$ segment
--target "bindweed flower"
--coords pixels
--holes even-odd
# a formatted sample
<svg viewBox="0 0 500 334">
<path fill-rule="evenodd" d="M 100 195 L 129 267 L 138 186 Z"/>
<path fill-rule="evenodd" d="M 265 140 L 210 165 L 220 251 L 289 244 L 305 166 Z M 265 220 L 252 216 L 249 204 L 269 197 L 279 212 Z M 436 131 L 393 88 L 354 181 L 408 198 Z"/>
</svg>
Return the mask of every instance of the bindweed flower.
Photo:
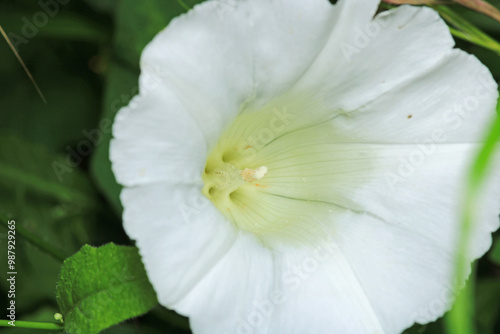
<svg viewBox="0 0 500 334">
<path fill-rule="evenodd" d="M 456 49 L 447 26 L 432 9 L 406 6 L 376 14 L 379 0 L 342 0 L 334 6 L 326 0 L 243 0 L 239 1 L 207 1 L 172 22 L 144 50 L 141 61 L 140 94 L 118 113 L 114 125 L 111 158 L 115 175 L 123 186 L 124 228 L 138 246 L 148 274 L 162 305 L 188 317 L 194 333 L 347 334 L 399 333 L 416 322 L 426 323 L 439 317 L 452 305 L 457 244 L 460 227 L 460 201 L 467 169 L 495 112 L 497 86 L 487 69 L 474 57 Z M 467 252 L 468 262 L 481 257 L 491 245 L 491 232 L 499 228 L 500 184 L 497 173 L 491 177 L 477 213 Z"/>
</svg>

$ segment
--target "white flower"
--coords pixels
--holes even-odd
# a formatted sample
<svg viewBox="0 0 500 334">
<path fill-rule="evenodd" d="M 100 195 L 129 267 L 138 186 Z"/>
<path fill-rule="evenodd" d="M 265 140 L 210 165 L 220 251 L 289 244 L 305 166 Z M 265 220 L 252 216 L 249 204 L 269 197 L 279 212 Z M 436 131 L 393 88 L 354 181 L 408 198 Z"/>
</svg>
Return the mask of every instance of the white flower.
<svg viewBox="0 0 500 334">
<path fill-rule="evenodd" d="M 399 333 L 415 322 L 425 323 L 440 317 L 452 303 L 455 250 L 460 218 L 460 195 L 467 168 L 494 113 L 498 88 L 486 68 L 474 57 L 455 49 L 448 29 L 435 12 L 427 8 L 404 6 L 376 15 L 377 0 L 341 0 L 335 7 L 326 0 L 245 0 L 226 2 L 207 1 L 175 20 L 145 48 L 141 62 L 140 94 L 116 116 L 111 152 L 114 174 L 123 186 L 124 228 L 137 245 L 161 304 L 189 317 L 194 333 L 347 334 Z M 494 175 L 478 213 L 468 252 L 469 262 L 483 255 L 492 243 L 490 233 L 499 227 L 500 200 L 498 175 Z"/>
</svg>

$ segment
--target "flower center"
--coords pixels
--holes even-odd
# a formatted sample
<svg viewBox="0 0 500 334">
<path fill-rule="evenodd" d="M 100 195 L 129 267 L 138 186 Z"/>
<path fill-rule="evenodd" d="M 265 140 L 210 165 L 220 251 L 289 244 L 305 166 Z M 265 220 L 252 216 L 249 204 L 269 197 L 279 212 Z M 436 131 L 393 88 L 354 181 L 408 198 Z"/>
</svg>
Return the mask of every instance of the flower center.
<svg viewBox="0 0 500 334">
<path fill-rule="evenodd" d="M 214 203 L 221 204 L 227 200 L 242 186 L 248 184 L 256 186 L 260 186 L 256 182 L 264 177 L 268 170 L 267 167 L 263 166 L 256 169 L 246 168 L 240 171 L 238 168 L 227 162 L 221 161 L 217 168 L 213 170 L 206 169 L 202 176 L 205 185 L 202 192 L 206 196 L 214 202 Z"/>
<path fill-rule="evenodd" d="M 309 234 L 318 235 L 327 216 L 344 204 L 339 191 L 346 174 L 344 158 L 352 162 L 354 158 L 345 156 L 359 153 L 355 150 L 348 149 L 338 144 L 338 140 L 331 126 L 331 121 L 337 115 L 312 103 L 289 96 L 286 105 L 282 100 L 273 103 L 260 110 L 242 112 L 222 135 L 213 151 L 209 154 L 203 175 L 204 187 L 202 191 L 225 216 L 239 228 L 253 233 L 264 239 L 276 240 L 276 237 L 298 240 Z"/>
</svg>

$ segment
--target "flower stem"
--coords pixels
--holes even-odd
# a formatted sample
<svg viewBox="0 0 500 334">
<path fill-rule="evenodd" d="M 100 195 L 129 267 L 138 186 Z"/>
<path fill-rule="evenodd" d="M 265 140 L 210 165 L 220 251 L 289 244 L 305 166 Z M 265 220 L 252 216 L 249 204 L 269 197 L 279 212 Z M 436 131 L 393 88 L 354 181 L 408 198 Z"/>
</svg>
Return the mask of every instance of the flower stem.
<svg viewBox="0 0 500 334">
<path fill-rule="evenodd" d="M 492 158 L 499 143 L 500 137 L 500 102 L 497 106 L 497 117 L 490 129 L 486 138 L 485 143 L 478 155 L 469 176 L 466 195 L 464 202 L 462 216 L 461 229 L 459 237 L 459 250 L 457 256 L 457 263 L 455 275 L 458 282 L 464 282 L 466 278 L 465 274 L 469 263 L 467 259 L 467 251 L 469 248 L 470 236 L 474 221 L 478 201 L 489 171 L 492 166 Z M 472 270 L 468 285 L 458 298 L 453 309 L 448 314 L 446 318 L 448 330 L 448 334 L 471 334 L 475 333 L 474 328 L 473 316 L 474 294 L 474 270 Z"/>
<path fill-rule="evenodd" d="M 177 0 L 177 1 L 181 7 L 182 7 L 187 11 L 188 11 L 192 8 L 186 4 L 183 0 Z"/>
<path fill-rule="evenodd" d="M 15 321 L 15 326 L 10 325 L 9 322 L 12 322 L 8 320 L 0 320 L 0 327 L 11 327 L 28 328 L 33 329 L 54 330 L 62 330 L 63 328 L 62 324 L 52 323 L 41 322 L 21 321 Z"/>
</svg>

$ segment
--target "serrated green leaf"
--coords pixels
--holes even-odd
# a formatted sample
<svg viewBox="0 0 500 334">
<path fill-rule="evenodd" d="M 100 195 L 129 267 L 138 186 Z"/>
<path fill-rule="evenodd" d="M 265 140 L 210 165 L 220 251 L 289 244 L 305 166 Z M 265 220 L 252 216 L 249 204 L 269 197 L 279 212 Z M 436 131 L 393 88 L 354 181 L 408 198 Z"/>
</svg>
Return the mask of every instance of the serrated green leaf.
<svg viewBox="0 0 500 334">
<path fill-rule="evenodd" d="M 113 243 L 97 248 L 86 245 L 76 254 L 64 261 L 59 278 L 56 290 L 57 301 L 64 317 L 65 332 L 75 334 L 94 334 L 130 318 L 144 314 L 153 308 L 157 303 L 156 295 L 148 279 L 136 247 L 118 246 Z"/>
</svg>

